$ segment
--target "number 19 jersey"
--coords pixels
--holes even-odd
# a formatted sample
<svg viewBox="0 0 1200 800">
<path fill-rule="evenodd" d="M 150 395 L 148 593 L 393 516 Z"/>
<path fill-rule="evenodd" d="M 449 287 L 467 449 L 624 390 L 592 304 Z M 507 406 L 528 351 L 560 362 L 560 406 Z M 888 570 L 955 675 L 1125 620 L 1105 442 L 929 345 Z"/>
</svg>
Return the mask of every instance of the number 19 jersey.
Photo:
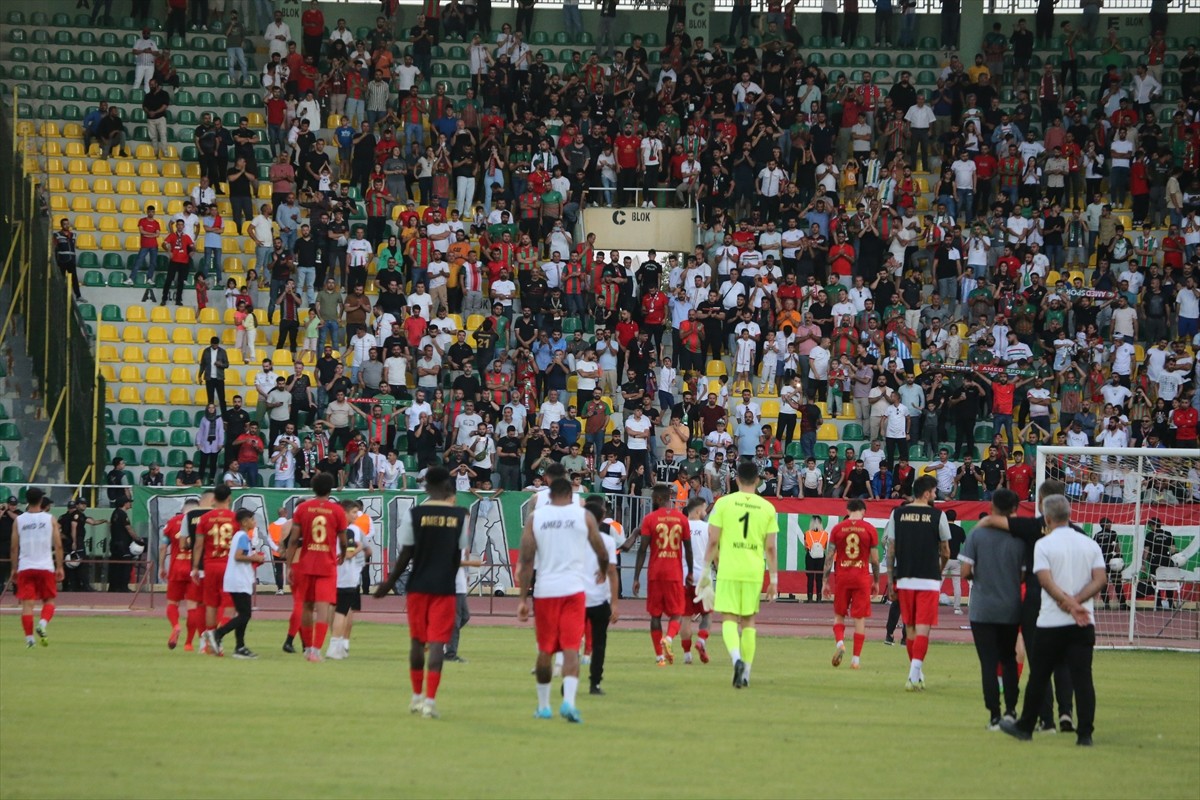
<svg viewBox="0 0 1200 800">
<path fill-rule="evenodd" d="M 710 532 L 715 527 L 720 529 L 718 564 L 718 580 L 757 582 L 761 584 L 766 568 L 765 559 L 765 542 L 769 536 L 776 536 L 779 532 L 777 512 L 769 501 L 758 495 L 738 491 L 724 496 L 716 501 L 708 520 Z"/>
<path fill-rule="evenodd" d="M 684 578 L 682 554 L 682 542 L 691 538 L 689 520 L 680 512 L 672 508 L 662 508 L 652 512 L 642 520 L 641 535 L 650 538 L 650 561 L 648 569 L 648 581 L 671 581 L 682 584 Z"/>
<path fill-rule="evenodd" d="M 830 541 L 834 549 L 834 568 L 840 581 L 844 578 L 852 578 L 858 580 L 870 580 L 870 552 L 878 546 L 878 534 L 875 526 L 863 520 L 849 519 L 836 524 L 830 533 Z"/>
<path fill-rule="evenodd" d="M 348 526 L 347 517 L 340 504 L 326 499 L 311 499 L 299 505 L 293 515 L 293 523 L 301 531 L 301 547 L 295 570 L 299 574 L 337 576 L 337 541 L 339 536 Z"/>
</svg>

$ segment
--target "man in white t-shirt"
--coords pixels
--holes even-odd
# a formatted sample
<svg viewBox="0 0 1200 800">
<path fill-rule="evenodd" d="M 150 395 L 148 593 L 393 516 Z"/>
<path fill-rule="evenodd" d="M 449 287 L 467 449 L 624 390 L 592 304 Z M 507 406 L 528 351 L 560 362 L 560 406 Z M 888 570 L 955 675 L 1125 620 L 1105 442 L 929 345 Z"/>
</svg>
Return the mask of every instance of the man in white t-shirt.
<svg viewBox="0 0 1200 800">
<path fill-rule="evenodd" d="M 634 469 L 639 463 L 644 465 L 648 474 L 651 468 L 649 445 L 654 432 L 654 427 L 652 421 L 642 413 L 642 407 L 638 406 L 633 409 L 633 413 L 625 419 L 626 447 L 629 457 L 630 468 Z"/>
<path fill-rule="evenodd" d="M 1125 335 L 1119 334 L 1114 336 L 1116 344 L 1113 349 L 1111 369 L 1112 373 L 1128 381 L 1132 373 L 1133 360 L 1136 355 L 1136 348 L 1130 343 Z"/>
<path fill-rule="evenodd" d="M 540 405 L 538 413 L 538 425 L 544 430 L 549 430 L 551 425 L 563 419 L 566 415 L 566 409 L 563 404 L 559 399 L 559 394 L 557 390 L 550 390 L 545 401 Z"/>
<path fill-rule="evenodd" d="M 420 69 L 414 65 L 412 55 L 404 55 L 404 63 L 395 67 L 397 88 L 402 95 L 410 91 L 411 88 L 416 85 L 421 75 Z"/>
</svg>

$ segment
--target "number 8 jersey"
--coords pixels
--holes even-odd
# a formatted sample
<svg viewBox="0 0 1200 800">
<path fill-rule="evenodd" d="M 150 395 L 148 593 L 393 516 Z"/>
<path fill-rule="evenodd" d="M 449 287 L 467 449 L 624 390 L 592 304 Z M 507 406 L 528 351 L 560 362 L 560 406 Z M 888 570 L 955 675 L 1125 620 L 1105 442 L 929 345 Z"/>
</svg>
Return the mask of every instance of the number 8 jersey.
<svg viewBox="0 0 1200 800">
<path fill-rule="evenodd" d="M 863 520 L 847 519 L 835 525 L 830 534 L 830 540 L 834 550 L 834 569 L 840 579 L 850 577 L 870 580 L 870 552 L 878 546 L 878 534 L 875 526 Z"/>
<path fill-rule="evenodd" d="M 680 511 L 670 508 L 661 508 L 647 515 L 643 520 L 641 528 L 641 535 L 650 538 L 650 560 L 648 570 L 648 581 L 672 581 L 676 583 L 682 583 L 684 579 L 682 550 L 682 542 L 691 538 L 689 521 Z"/>
</svg>

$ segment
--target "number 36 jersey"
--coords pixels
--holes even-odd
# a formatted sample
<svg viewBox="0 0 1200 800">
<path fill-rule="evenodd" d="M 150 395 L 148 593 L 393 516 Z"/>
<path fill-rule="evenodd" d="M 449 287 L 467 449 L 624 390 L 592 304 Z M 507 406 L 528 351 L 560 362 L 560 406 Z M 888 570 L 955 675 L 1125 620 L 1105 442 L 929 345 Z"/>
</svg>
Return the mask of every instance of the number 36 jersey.
<svg viewBox="0 0 1200 800">
<path fill-rule="evenodd" d="M 680 511 L 670 508 L 663 508 L 652 512 L 642 520 L 641 535 L 650 539 L 650 561 L 648 569 L 648 581 L 670 581 L 681 584 L 684 580 L 682 550 L 682 542 L 691 538 L 689 520 Z"/>
<path fill-rule="evenodd" d="M 299 505 L 293 515 L 293 524 L 299 528 L 301 544 L 297 561 L 294 568 L 297 573 L 311 575 L 324 575 L 335 576 L 337 571 L 337 543 L 339 535 L 348 527 L 347 517 L 340 504 L 326 499 L 311 499 Z"/>
<path fill-rule="evenodd" d="M 843 577 L 869 579 L 870 557 L 872 550 L 878 546 L 878 533 L 873 525 L 863 520 L 845 520 L 834 526 L 830 534 L 830 541 L 834 551 L 834 569 L 839 576 L 839 581 Z"/>
</svg>

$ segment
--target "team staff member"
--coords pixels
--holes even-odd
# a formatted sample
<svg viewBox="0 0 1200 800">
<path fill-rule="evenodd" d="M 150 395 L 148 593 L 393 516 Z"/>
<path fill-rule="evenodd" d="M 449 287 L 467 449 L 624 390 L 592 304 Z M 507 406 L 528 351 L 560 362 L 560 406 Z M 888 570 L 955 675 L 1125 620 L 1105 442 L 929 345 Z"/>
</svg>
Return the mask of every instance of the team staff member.
<svg viewBox="0 0 1200 800">
<path fill-rule="evenodd" d="M 997 528 L 979 525 L 965 541 L 959 553 L 963 579 L 971 581 L 969 612 L 971 631 L 980 664 L 984 701 L 990 715 L 988 730 L 998 730 L 1001 719 L 1000 690 L 997 679 L 998 666 L 1003 677 L 1004 707 L 1005 715 L 1015 719 L 1019 688 L 1016 654 L 1021 608 L 1021 586 L 1024 549 L 1020 540 Z M 1020 503 L 1016 494 L 1005 488 L 994 491 L 991 503 L 991 514 L 1010 518 Z"/>
<path fill-rule="evenodd" d="M 827 560 L 824 570 L 824 576 L 828 582 L 834 565 L 838 568 L 833 572 L 834 618 L 835 653 L 831 664 L 837 668 L 844 658 L 845 650 L 844 640 L 845 618 L 848 614 L 854 618 L 854 632 L 851 669 L 860 669 L 860 658 L 865 639 L 866 619 L 871 616 L 872 587 L 879 583 L 880 564 L 878 552 L 878 534 L 874 526 L 864 520 L 866 505 L 861 499 L 851 499 L 847 505 L 848 518 L 835 526 L 829 535 L 834 549 L 833 558 Z"/>
<path fill-rule="evenodd" d="M 1070 524 L 1070 504 L 1066 497 L 1056 495 L 1045 498 L 1042 505 L 1043 519 L 1051 532 L 1035 544 L 1034 572 L 1041 586 L 1042 601 L 1037 623 L 1038 658 L 1033 662 L 1021 716 L 1017 721 L 1001 720 L 1001 731 L 1022 740 L 1031 740 L 1054 670 L 1062 663 L 1070 670 L 1078 712 L 1077 746 L 1092 746 L 1096 700 L 1092 674 L 1092 662 L 1095 639 L 1093 599 L 1107 583 L 1106 565 L 1100 547 L 1091 538 L 1079 534 Z"/>
<path fill-rule="evenodd" d="M 128 511 L 132 503 L 132 497 L 125 495 L 116 500 L 116 504 L 110 519 L 109 555 L 111 560 L 109 567 L 109 592 L 128 593 L 133 566 L 130 546 L 135 542 L 144 547 L 144 542 L 134 532 Z"/>
<path fill-rule="evenodd" d="M 604 669 L 608 626 L 618 620 L 618 585 L 616 543 L 610 532 L 609 524 L 604 522 L 605 506 L 598 500 L 592 499 L 584 507 L 597 523 L 599 534 L 609 559 L 605 580 L 599 583 L 585 582 L 586 619 L 591 642 L 589 674 L 589 695 L 605 695 L 601 686 Z M 594 553 L 590 548 L 587 552 L 588 564 L 586 574 L 600 571 L 599 562 Z"/>
<path fill-rule="evenodd" d="M 942 573 L 949 558 L 950 525 L 944 513 L 933 506 L 938 484 L 936 476 L 923 475 L 914 482 L 914 500 L 895 509 L 888 521 L 885 536 L 889 541 L 887 561 L 892 579 L 889 589 L 891 600 L 899 602 L 901 617 L 906 627 L 910 670 L 905 686 L 906 691 L 924 691 L 923 663 L 928 651 L 930 630 L 937 625 Z"/>
<path fill-rule="evenodd" d="M 27 510 L 17 517 L 11 537 L 11 555 L 17 566 L 16 577 L 16 595 L 21 604 L 21 620 L 27 647 L 33 647 L 35 630 L 33 615 L 35 603 L 41 602 L 42 609 L 35 633 L 43 646 L 48 646 L 47 627 L 55 612 L 56 582 L 64 579 L 62 540 L 57 522 L 44 506 L 45 493 L 41 488 L 33 487 L 26 491 Z"/>
<path fill-rule="evenodd" d="M 718 565 L 719 573 L 713 607 L 723 615 L 722 637 L 733 663 L 733 688 L 747 688 L 756 649 L 756 616 L 759 609 L 764 573 L 769 570 L 771 579 L 766 592 L 768 601 L 773 600 L 778 592 L 777 544 L 778 518 L 774 506 L 756 493 L 759 480 L 758 466 L 752 461 L 740 461 L 736 471 L 737 491 L 723 496 L 714 505 L 709 517 L 709 541 L 703 564 Z"/>
<path fill-rule="evenodd" d="M 63 584 L 63 591 L 93 591 L 88 575 L 89 567 L 86 562 L 86 526 L 106 525 L 108 521 L 91 518 L 86 511 L 87 501 L 81 498 L 74 501 L 72 508 L 58 519 L 63 544 L 66 574 Z M 5 576 L 0 572 L 0 584 Z M 4 536 L 3 529 L 0 529 L 0 537 Z M 77 566 L 71 567 L 72 562 Z"/>
<path fill-rule="evenodd" d="M 411 562 L 413 570 L 407 584 L 407 613 L 411 636 L 410 675 L 413 691 L 409 712 L 419 713 L 425 718 L 437 718 L 436 697 L 440 683 L 445 648 L 453 631 L 456 607 L 455 577 L 460 565 L 462 551 L 471 545 L 466 526 L 468 510 L 455 504 L 455 484 L 449 471 L 442 467 L 430 467 L 426 475 L 427 499 L 401 516 L 397 534 L 400 551 L 393 569 L 385 581 L 376 588 L 373 596 L 378 599 L 387 596 Z"/>
</svg>

